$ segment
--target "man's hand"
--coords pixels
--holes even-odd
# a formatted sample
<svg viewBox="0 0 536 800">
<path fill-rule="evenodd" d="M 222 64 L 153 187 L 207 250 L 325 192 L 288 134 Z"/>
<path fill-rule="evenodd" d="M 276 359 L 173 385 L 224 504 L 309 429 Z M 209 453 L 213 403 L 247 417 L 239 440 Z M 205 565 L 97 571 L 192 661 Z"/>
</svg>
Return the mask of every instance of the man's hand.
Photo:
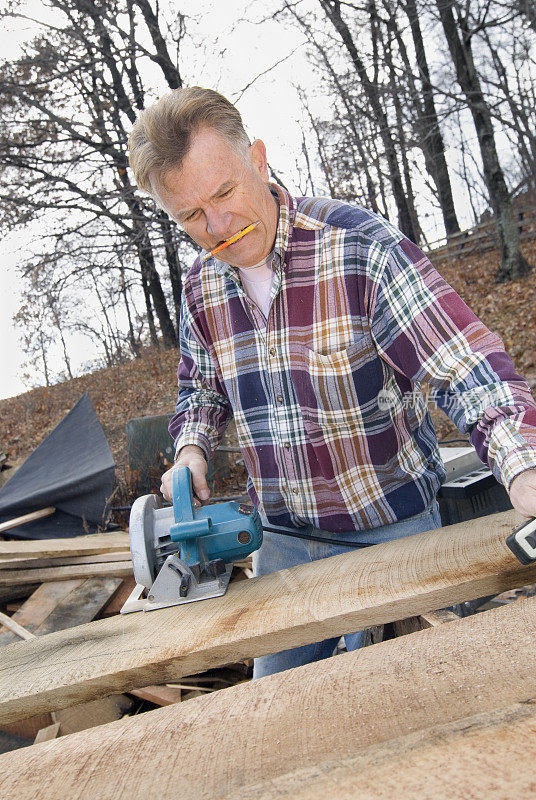
<svg viewBox="0 0 536 800">
<path fill-rule="evenodd" d="M 516 476 L 510 485 L 509 494 L 511 502 L 515 509 L 523 515 L 527 517 L 536 517 L 536 469 L 528 469 Z"/>
<path fill-rule="evenodd" d="M 206 481 L 207 463 L 203 452 L 201 448 L 195 445 L 187 445 L 180 450 L 178 458 L 173 467 L 163 474 L 160 490 L 164 498 L 172 503 L 172 474 L 175 469 L 181 466 L 186 466 L 190 468 L 194 493 L 201 502 L 205 501 L 209 498 L 210 492 Z"/>
</svg>

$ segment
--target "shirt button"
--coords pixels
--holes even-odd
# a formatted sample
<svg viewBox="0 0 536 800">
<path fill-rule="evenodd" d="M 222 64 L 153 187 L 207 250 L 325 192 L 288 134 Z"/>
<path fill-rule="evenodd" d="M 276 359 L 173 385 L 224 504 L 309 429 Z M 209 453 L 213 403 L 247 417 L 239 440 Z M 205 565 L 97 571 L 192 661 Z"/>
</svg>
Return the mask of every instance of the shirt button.
<svg viewBox="0 0 536 800">
<path fill-rule="evenodd" d="M 276 348 L 274 347 L 270 347 L 269 352 L 270 356 L 275 356 L 277 352 Z"/>
<path fill-rule="evenodd" d="M 283 445 L 285 450 L 290 450 L 290 444 L 289 442 L 285 442 Z"/>
<path fill-rule="evenodd" d="M 299 494 L 299 489 L 297 487 L 293 487 L 292 489 L 292 493 L 296 495 Z"/>
<path fill-rule="evenodd" d="M 276 399 L 279 404 L 283 404 L 284 402 L 284 397 L 282 395 L 278 395 Z"/>
</svg>

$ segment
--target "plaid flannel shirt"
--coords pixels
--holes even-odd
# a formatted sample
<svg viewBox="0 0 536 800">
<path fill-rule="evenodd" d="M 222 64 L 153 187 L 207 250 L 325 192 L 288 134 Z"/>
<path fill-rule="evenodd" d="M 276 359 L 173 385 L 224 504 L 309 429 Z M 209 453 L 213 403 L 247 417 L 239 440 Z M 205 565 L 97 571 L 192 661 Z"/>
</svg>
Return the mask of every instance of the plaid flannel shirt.
<svg viewBox="0 0 536 800">
<path fill-rule="evenodd" d="M 235 418 L 239 443 L 249 477 L 248 490 L 254 503 L 263 508 L 271 524 L 299 526 L 310 524 L 329 531 L 370 529 L 423 512 L 433 499 L 445 475 L 434 430 L 423 391 L 427 390 L 463 433 L 468 432 L 480 457 L 507 487 L 519 472 L 536 466 L 536 407 L 527 384 L 516 372 L 499 338 L 488 330 L 433 267 L 425 255 L 386 220 L 364 209 L 326 198 L 292 198 L 281 187 L 270 186 L 281 207 L 275 245 L 274 278 L 268 319 L 244 293 L 236 269 L 214 258 L 196 260 L 184 284 L 181 325 L 178 404 L 169 428 L 178 452 L 185 444 L 197 444 L 210 458 L 231 415 Z"/>
</svg>

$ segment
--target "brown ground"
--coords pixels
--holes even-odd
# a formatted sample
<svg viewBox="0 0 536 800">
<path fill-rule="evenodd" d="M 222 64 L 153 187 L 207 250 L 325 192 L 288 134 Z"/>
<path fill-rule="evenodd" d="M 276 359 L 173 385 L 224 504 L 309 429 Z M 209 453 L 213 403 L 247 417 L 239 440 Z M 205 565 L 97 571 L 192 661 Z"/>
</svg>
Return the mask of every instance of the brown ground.
<svg viewBox="0 0 536 800">
<path fill-rule="evenodd" d="M 112 449 L 121 477 L 126 459 L 125 423 L 129 418 L 173 412 L 176 394 L 177 351 L 158 352 L 146 350 L 142 358 L 110 369 L 105 369 L 50 387 L 39 388 L 10 399 L 0 401 L 0 450 L 6 453 L 10 465 L 16 466 L 35 448 L 44 437 L 64 416 L 84 392 L 88 392 Z M 493 282 L 498 263 L 498 255 L 494 250 L 450 263 L 444 259 L 435 263 L 439 271 L 483 321 L 502 338 L 519 371 L 527 377 L 532 385 L 536 387 L 536 269 L 528 278 L 512 283 L 498 285 Z M 440 440 L 459 435 L 450 421 L 440 412 L 433 413 Z M 536 267 L 536 241 L 524 245 L 525 256 Z M 230 492 L 235 494 L 241 478 L 234 473 Z M 226 493 L 223 485 L 219 492 Z"/>
</svg>

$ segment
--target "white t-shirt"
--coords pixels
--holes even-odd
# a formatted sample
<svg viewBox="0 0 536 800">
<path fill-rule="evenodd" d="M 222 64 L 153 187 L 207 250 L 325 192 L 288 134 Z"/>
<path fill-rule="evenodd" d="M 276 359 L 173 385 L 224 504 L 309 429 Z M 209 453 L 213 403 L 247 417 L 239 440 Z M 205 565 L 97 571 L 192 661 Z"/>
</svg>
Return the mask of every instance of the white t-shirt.
<svg viewBox="0 0 536 800">
<path fill-rule="evenodd" d="M 249 267 L 239 269 L 242 285 L 248 297 L 254 301 L 263 312 L 264 316 L 268 318 L 271 291 L 274 278 L 274 272 L 272 268 L 273 251 L 265 260 L 256 265 Z"/>
</svg>

